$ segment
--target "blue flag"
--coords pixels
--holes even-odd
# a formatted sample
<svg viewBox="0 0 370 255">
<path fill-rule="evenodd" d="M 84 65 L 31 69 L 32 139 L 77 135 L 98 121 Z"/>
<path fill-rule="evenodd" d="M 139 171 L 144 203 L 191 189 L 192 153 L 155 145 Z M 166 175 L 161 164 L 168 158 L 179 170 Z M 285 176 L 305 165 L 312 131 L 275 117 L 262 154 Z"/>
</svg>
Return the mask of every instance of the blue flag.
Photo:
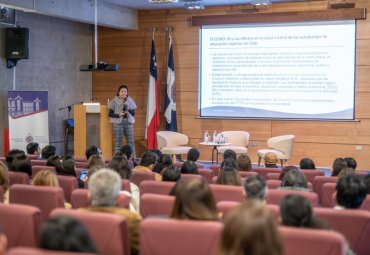
<svg viewBox="0 0 370 255">
<path fill-rule="evenodd" d="M 176 106 L 176 101 L 175 96 L 176 98 L 175 79 L 175 72 L 174 67 L 173 52 L 172 39 L 170 34 L 169 39 L 169 52 L 168 61 L 167 82 L 167 86 L 165 96 L 165 115 L 164 113 L 166 120 L 166 130 L 170 131 L 174 131 L 177 132 L 177 127 Z"/>
</svg>

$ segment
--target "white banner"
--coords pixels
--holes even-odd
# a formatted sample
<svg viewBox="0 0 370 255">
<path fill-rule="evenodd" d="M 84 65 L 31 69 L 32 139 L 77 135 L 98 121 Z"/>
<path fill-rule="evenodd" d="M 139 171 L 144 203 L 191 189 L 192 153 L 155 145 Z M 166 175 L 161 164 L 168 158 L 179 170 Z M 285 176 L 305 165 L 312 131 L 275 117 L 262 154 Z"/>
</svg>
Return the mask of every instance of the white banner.
<svg viewBox="0 0 370 255">
<path fill-rule="evenodd" d="M 8 91 L 8 106 L 9 128 L 10 149 L 18 149 L 26 151 L 26 147 L 29 142 L 38 142 L 41 148 L 49 144 L 48 117 L 48 91 Z"/>
</svg>

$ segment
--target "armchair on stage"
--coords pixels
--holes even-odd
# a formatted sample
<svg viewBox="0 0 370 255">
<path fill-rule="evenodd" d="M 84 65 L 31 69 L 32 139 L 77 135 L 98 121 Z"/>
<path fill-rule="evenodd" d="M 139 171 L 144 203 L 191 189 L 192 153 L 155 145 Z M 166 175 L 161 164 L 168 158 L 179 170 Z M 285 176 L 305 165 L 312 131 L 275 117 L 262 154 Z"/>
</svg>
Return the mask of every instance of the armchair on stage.
<svg viewBox="0 0 370 255">
<path fill-rule="evenodd" d="M 249 141 L 249 133 L 245 131 L 224 131 L 219 134 L 219 136 L 222 134 L 226 143 L 230 143 L 230 145 L 220 146 L 218 148 L 218 153 L 222 155 L 225 151 L 229 149 L 234 151 L 234 152 L 238 154 L 243 153 L 247 153 L 247 149 Z"/>
<path fill-rule="evenodd" d="M 295 135 L 281 135 L 283 136 L 279 136 L 273 137 L 267 140 L 267 144 L 269 148 L 270 149 L 265 149 L 259 150 L 257 151 L 258 161 L 258 165 L 260 165 L 261 159 L 262 158 L 264 158 L 265 154 L 269 152 L 271 152 L 275 153 L 277 157 L 280 161 L 282 166 L 286 164 L 287 160 L 291 158 L 291 157 L 293 146 L 295 139 Z"/>
<path fill-rule="evenodd" d="M 157 134 L 158 149 L 164 154 L 174 155 L 173 156 L 175 162 L 175 158 L 176 159 L 175 155 L 187 154 L 191 147 L 183 145 L 187 145 L 189 140 L 187 136 L 183 134 L 175 132 L 169 131 L 158 131 Z"/>
</svg>

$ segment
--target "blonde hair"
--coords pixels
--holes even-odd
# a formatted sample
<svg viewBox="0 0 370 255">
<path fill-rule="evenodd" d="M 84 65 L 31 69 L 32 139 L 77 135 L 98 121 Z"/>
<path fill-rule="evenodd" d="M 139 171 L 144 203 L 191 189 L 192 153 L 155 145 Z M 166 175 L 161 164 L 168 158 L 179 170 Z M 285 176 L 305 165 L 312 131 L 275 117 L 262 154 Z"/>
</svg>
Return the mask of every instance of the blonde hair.
<svg viewBox="0 0 370 255">
<path fill-rule="evenodd" d="M 8 172 L 8 168 L 5 164 L 4 162 L 0 161 L 0 186 L 2 189 L 4 194 L 8 189 L 9 187 L 9 179 Z"/>
<path fill-rule="evenodd" d="M 55 173 L 51 171 L 47 170 L 42 170 L 36 174 L 32 181 L 32 185 L 37 186 L 44 186 L 55 187 L 59 187 L 59 185 L 57 177 Z"/>
</svg>

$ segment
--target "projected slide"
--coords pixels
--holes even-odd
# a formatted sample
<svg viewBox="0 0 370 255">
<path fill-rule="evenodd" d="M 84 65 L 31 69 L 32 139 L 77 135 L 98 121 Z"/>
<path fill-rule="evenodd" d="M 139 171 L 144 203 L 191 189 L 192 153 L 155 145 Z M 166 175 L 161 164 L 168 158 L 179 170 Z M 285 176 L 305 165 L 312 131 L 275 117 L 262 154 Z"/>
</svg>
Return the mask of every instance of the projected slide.
<svg viewBox="0 0 370 255">
<path fill-rule="evenodd" d="M 355 21 L 332 21 L 330 22 L 317 22 L 266 24 L 255 24 L 248 26 L 203 26 L 200 31 L 200 80 L 199 99 L 200 117 L 207 117 L 306 119 L 327 119 L 350 120 L 354 118 L 355 68 L 355 56 L 356 28 Z"/>
</svg>

